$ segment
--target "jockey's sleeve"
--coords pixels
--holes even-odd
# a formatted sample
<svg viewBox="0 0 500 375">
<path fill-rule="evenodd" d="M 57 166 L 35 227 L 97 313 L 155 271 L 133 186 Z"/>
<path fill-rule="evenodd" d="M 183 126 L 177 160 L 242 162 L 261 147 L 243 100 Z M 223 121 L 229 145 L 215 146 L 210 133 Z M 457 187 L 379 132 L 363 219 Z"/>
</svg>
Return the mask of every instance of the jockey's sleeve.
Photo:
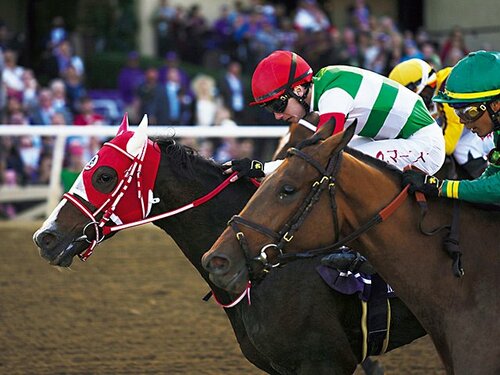
<svg viewBox="0 0 500 375">
<path fill-rule="evenodd" d="M 332 134 L 336 134 L 344 130 L 345 118 L 345 114 L 336 112 L 337 113 L 324 113 L 320 115 L 320 117 L 317 129 L 319 130 L 321 127 L 333 117 L 335 120 L 335 127 Z"/>
<path fill-rule="evenodd" d="M 480 177 L 474 180 L 462 180 L 458 181 L 452 180 L 444 180 L 441 189 L 441 196 L 451 198 L 480 203 L 500 203 L 500 166 L 490 164 Z"/>
</svg>

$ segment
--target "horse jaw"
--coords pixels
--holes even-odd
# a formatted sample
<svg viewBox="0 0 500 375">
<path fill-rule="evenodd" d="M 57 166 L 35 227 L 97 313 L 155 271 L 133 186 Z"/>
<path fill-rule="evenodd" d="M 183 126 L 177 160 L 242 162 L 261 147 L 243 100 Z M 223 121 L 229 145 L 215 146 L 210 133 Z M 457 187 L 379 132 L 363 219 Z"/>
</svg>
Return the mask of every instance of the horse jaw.
<svg viewBox="0 0 500 375">
<path fill-rule="evenodd" d="M 124 115 L 116 136 L 117 136 L 127 131 L 128 131 L 129 123 L 128 118 L 128 114 L 127 111 Z"/>
<path fill-rule="evenodd" d="M 133 156 L 137 156 L 142 150 L 147 141 L 146 129 L 148 125 L 148 118 L 145 114 L 142 120 L 134 134 L 129 140 L 126 147 L 127 152 Z"/>
</svg>

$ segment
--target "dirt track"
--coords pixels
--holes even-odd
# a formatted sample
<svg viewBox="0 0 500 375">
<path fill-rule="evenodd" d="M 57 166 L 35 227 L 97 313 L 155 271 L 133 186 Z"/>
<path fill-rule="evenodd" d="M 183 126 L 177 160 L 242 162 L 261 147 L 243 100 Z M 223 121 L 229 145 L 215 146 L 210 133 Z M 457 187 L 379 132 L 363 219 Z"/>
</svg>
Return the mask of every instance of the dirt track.
<svg viewBox="0 0 500 375">
<path fill-rule="evenodd" d="M 259 374 L 263 374 L 247 361 L 240 352 L 225 314 L 213 301 L 205 303 L 200 299 L 208 290 L 206 285 L 168 236 L 151 225 L 123 232 L 97 248 L 95 253 L 85 264 L 76 260 L 71 270 L 59 270 L 51 267 L 39 257 L 30 237 L 40 223 L 18 223 L 0 222 L 0 374 Z M 379 358 L 388 374 L 439 375 L 445 374 L 428 337 Z"/>
</svg>

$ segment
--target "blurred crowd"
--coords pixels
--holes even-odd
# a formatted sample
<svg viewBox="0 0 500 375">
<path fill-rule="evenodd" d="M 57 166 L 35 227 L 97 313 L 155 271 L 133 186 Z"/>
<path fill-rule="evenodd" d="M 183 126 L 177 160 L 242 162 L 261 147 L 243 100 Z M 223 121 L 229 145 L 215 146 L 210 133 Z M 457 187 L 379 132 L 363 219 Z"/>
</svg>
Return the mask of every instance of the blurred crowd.
<svg viewBox="0 0 500 375">
<path fill-rule="evenodd" d="M 147 113 L 151 125 L 236 126 L 266 124 L 277 124 L 272 114 L 247 105 L 252 100 L 248 79 L 259 61 L 276 49 L 293 50 L 305 58 L 315 70 L 330 64 L 344 64 L 362 67 L 386 76 L 398 62 L 415 57 L 424 59 L 437 69 L 453 65 L 469 51 L 459 28 L 455 28 L 442 44 L 432 40 L 423 28 L 415 33 L 400 29 L 393 18 L 378 15 L 362 0 L 353 0 L 347 11 L 348 21 L 345 27 L 336 27 L 331 20 L 331 10 L 323 8 L 314 0 L 301 0 L 292 12 L 282 3 L 278 4 L 265 1 L 253 1 L 249 8 L 239 1 L 221 6 L 218 17 L 210 24 L 198 6 L 170 5 L 169 0 L 162 0 L 151 18 L 155 32 L 157 56 L 163 60 L 163 67 L 141 67 L 139 53 L 130 51 L 116 81 L 116 96 L 103 98 L 85 84 L 86 72 L 83 58 L 76 54 L 62 17 L 53 18 L 51 33 L 46 36 L 46 45 L 40 73 L 49 78 L 47 86 L 42 86 L 33 71 L 18 64 L 18 48 L 5 22 L 0 22 L 0 67 L 2 82 L 0 89 L 1 124 L 18 125 L 71 125 L 78 126 L 108 124 L 117 125 L 123 111 L 128 111 L 132 125 L 138 122 L 143 114 Z M 54 143 L 53 137 L 22 136 L 18 137 L 0 137 L 0 185 L 48 184 Z M 206 156 L 221 162 L 240 157 L 269 157 L 274 145 L 253 139 L 196 139 L 181 140 Z M 104 139 L 97 137 L 69 137 L 67 144 L 62 179 L 66 191 L 89 159 L 100 147 Z M 183 62 L 222 72 L 217 76 L 202 74 L 190 75 L 182 68 Z M 0 208 L 0 216 L 13 217 L 17 207 L 3 204 Z"/>
</svg>

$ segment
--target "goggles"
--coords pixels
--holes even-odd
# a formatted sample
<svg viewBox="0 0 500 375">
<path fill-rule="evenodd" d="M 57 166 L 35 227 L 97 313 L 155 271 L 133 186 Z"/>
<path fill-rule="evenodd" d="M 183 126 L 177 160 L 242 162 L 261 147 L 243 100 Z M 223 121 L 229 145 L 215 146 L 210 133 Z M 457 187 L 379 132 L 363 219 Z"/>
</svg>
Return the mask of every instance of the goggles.
<svg viewBox="0 0 500 375">
<path fill-rule="evenodd" d="M 263 103 L 262 106 L 263 107 L 272 113 L 283 113 L 288 105 L 288 101 L 290 97 L 288 94 L 284 94 L 279 97 L 279 98 Z"/>
<path fill-rule="evenodd" d="M 456 114 L 459 118 L 465 122 L 471 122 L 475 121 L 480 118 L 487 109 L 485 103 L 480 103 L 480 104 L 461 106 L 459 107 L 455 106 L 453 107 Z"/>
</svg>

